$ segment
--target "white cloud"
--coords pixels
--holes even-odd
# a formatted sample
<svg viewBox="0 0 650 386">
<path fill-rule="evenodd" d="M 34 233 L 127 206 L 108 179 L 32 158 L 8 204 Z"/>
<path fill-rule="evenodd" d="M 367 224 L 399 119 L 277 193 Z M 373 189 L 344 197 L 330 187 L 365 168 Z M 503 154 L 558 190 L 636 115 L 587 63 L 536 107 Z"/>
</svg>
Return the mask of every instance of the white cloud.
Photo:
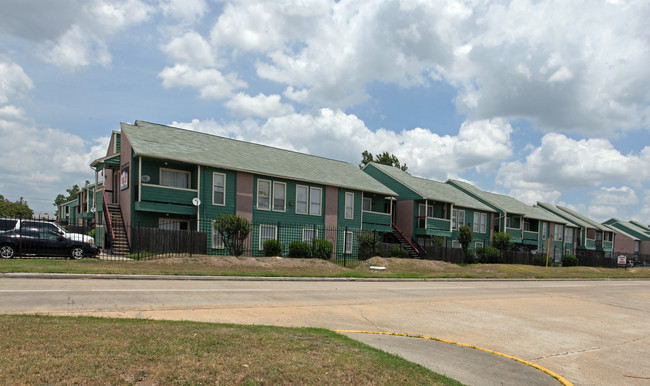
<svg viewBox="0 0 650 386">
<path fill-rule="evenodd" d="M 38 212 L 54 212 L 51 205 L 58 193 L 62 193 L 70 186 L 86 179 L 94 181 L 94 175 L 89 166 L 91 161 L 104 155 L 110 138 L 99 138 L 89 143 L 78 136 L 54 129 L 39 129 L 23 116 L 19 114 L 18 119 L 0 115 L 0 148 L 4 160 L 0 164 L 0 173 L 3 177 L 0 186 L 5 197 L 26 197 L 30 207 Z"/>
<path fill-rule="evenodd" d="M 464 123 L 457 136 L 441 136 L 426 129 L 418 128 L 410 130 L 404 130 L 398 133 L 382 129 L 373 131 L 366 127 L 364 123 L 355 116 L 346 114 L 339 110 L 321 109 L 309 114 L 294 113 L 282 116 L 270 117 L 263 125 L 249 119 L 241 124 L 219 124 L 212 121 L 204 122 L 197 120 L 187 123 L 174 122 L 173 125 L 211 133 L 342 160 L 355 164 L 360 162 L 362 151 L 367 150 L 375 154 L 387 151 L 396 155 L 402 163 L 407 163 L 412 174 L 444 181 L 449 177 L 455 177 L 457 173 L 470 168 L 482 169 L 497 161 L 508 157 L 511 152 L 509 136 L 511 127 L 501 120 Z M 480 140 L 475 140 L 475 135 L 479 135 Z M 473 151 L 463 151 L 471 148 Z"/>
<path fill-rule="evenodd" d="M 111 62 L 111 56 L 108 49 L 103 41 L 95 38 L 86 31 L 82 30 L 80 26 L 74 25 L 60 38 L 53 48 L 46 53 L 46 60 L 61 68 L 73 70 L 93 64 L 98 64 L 104 66 L 108 66 Z"/>
<path fill-rule="evenodd" d="M 634 205 L 638 203 L 638 199 L 634 190 L 626 186 L 620 188 L 612 187 L 601 187 L 599 191 L 592 193 L 594 197 L 591 201 L 591 205 L 604 205 L 615 206 Z"/>
<path fill-rule="evenodd" d="M 215 58 L 212 52 L 211 46 L 197 32 L 191 31 L 179 37 L 175 38 L 161 48 L 170 58 L 178 63 L 189 65 L 197 68 L 213 66 L 215 63 Z"/>
<path fill-rule="evenodd" d="M 506 163 L 501 166 L 497 175 L 497 183 L 512 189 L 547 190 L 564 190 L 574 188 L 594 187 L 608 183 L 620 182 L 630 184 L 640 184 L 650 176 L 650 147 L 646 147 L 638 154 L 632 154 L 624 155 L 607 140 L 599 139 L 574 140 L 563 135 L 554 133 L 545 135 L 540 146 L 532 150 L 525 160 Z"/>
<path fill-rule="evenodd" d="M 199 89 L 201 97 L 207 99 L 220 99 L 230 97 L 234 90 L 247 87 L 247 83 L 237 78 L 236 74 L 232 73 L 224 75 L 218 70 L 214 69 L 196 69 L 187 65 L 177 64 L 173 67 L 166 67 L 159 73 L 159 77 L 163 79 L 163 86 L 168 88 L 175 87 L 193 87 Z"/>
<path fill-rule="evenodd" d="M 164 15 L 168 17 L 178 19 L 185 22 L 193 22 L 202 17 L 208 11 L 208 6 L 204 0 L 161 0 L 160 6 Z"/>
<path fill-rule="evenodd" d="M 290 114 L 295 111 L 291 105 L 282 103 L 280 95 L 271 95 L 267 96 L 262 94 L 252 97 L 243 93 L 237 93 L 230 101 L 226 102 L 225 106 L 238 116 L 250 116 L 266 118 L 274 116 L 280 116 Z"/>
<path fill-rule="evenodd" d="M 24 96 L 27 92 L 33 88 L 33 83 L 29 76 L 26 75 L 21 66 L 14 63 L 0 62 L 0 103 L 7 103 L 11 97 L 17 96 L 20 97 Z"/>
</svg>

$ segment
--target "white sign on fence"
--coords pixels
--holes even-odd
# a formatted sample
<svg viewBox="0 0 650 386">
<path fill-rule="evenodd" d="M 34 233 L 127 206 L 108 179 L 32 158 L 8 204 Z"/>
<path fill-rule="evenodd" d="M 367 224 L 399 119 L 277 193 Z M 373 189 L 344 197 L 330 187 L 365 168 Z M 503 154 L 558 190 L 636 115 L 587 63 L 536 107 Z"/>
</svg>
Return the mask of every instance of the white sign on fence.
<svg viewBox="0 0 650 386">
<path fill-rule="evenodd" d="M 627 257 L 623 255 L 619 255 L 621 256 L 618 256 L 618 265 L 622 265 L 623 266 L 627 265 Z"/>
</svg>

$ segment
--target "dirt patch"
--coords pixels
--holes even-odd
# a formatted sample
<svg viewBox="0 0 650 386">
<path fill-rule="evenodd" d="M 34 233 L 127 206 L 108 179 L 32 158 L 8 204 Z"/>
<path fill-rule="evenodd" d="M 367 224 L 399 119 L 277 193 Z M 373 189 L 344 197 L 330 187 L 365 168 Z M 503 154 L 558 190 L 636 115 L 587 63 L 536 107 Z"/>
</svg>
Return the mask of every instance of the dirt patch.
<svg viewBox="0 0 650 386">
<path fill-rule="evenodd" d="M 318 259 L 285 258 L 281 257 L 262 257 L 198 255 L 190 257 L 178 257 L 149 260 L 145 262 L 146 265 L 158 267 L 187 267 L 191 266 L 226 273 L 249 273 L 253 272 L 273 274 L 286 273 L 290 273 L 294 274 L 299 272 L 305 275 L 332 274 L 349 272 L 349 269 L 329 261 Z"/>
<path fill-rule="evenodd" d="M 387 272 L 409 272 L 416 271 L 424 273 L 429 272 L 452 271 L 458 269 L 458 265 L 453 264 L 440 261 L 432 260 L 390 258 L 374 257 L 361 263 L 357 268 L 357 270 L 366 270 L 370 271 L 370 266 L 376 266 L 385 267 Z"/>
</svg>

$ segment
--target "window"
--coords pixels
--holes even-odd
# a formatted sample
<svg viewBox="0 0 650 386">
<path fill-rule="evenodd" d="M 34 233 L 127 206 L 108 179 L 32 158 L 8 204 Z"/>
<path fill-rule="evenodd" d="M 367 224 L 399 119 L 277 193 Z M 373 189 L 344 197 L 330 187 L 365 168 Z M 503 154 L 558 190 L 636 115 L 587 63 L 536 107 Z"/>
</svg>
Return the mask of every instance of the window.
<svg viewBox="0 0 650 386">
<path fill-rule="evenodd" d="M 611 235 L 613 235 L 609 232 L 605 232 L 604 235 L 604 241 L 611 241 L 612 239 Z"/>
<path fill-rule="evenodd" d="M 212 239 L 211 248 L 214 249 L 223 249 L 225 248 L 222 236 L 221 235 L 216 229 L 216 228 L 212 227 Z"/>
<path fill-rule="evenodd" d="M 190 173 L 186 171 L 175 170 L 162 168 L 160 170 L 160 185 L 165 186 L 188 189 L 190 186 Z"/>
<path fill-rule="evenodd" d="M 573 229 L 567 227 L 566 229 L 565 227 L 565 235 L 564 239 L 566 243 L 572 243 L 573 241 Z"/>
<path fill-rule="evenodd" d="M 307 242 L 311 244 L 313 240 L 317 238 L 317 232 L 316 230 L 312 228 L 313 229 L 303 229 L 303 236 L 302 241 Z"/>
<path fill-rule="evenodd" d="M 296 214 L 308 214 L 308 202 L 309 190 L 307 186 L 297 185 L 296 190 Z"/>
<path fill-rule="evenodd" d="M 372 203 L 372 199 L 370 198 L 363 198 L 363 211 L 371 211 Z"/>
<path fill-rule="evenodd" d="M 634 253 L 638 253 L 640 248 L 640 242 L 639 240 L 635 240 L 634 243 Z"/>
<path fill-rule="evenodd" d="M 543 223 L 542 226 L 542 240 L 546 240 L 547 234 L 547 223 Z"/>
<path fill-rule="evenodd" d="M 455 240 L 453 240 L 452 243 L 452 248 L 460 248 L 462 247 L 459 241 Z"/>
<path fill-rule="evenodd" d="M 263 245 L 265 241 L 270 240 L 275 240 L 276 238 L 276 226 L 266 225 L 260 225 L 259 240 L 259 251 L 263 250 Z"/>
<path fill-rule="evenodd" d="M 465 210 L 453 209 L 452 214 L 452 229 L 457 229 L 464 225 L 465 223 Z"/>
<path fill-rule="evenodd" d="M 353 233 L 351 232 L 345 232 L 344 239 L 344 254 L 348 254 L 352 253 Z"/>
<path fill-rule="evenodd" d="M 321 214 L 321 205 L 322 193 L 322 189 L 320 188 L 311 187 L 310 190 L 310 214 L 320 216 Z"/>
<path fill-rule="evenodd" d="M 354 217 L 354 193 L 346 192 L 345 195 L 345 213 L 344 217 L 347 219 L 353 219 Z"/>
<path fill-rule="evenodd" d="M 432 206 L 427 206 L 427 217 L 430 218 L 434 218 L 434 207 Z"/>
<path fill-rule="evenodd" d="M 271 182 L 266 180 L 258 180 L 257 197 L 257 209 L 270 210 L 271 208 L 270 204 L 271 186 Z"/>
<path fill-rule="evenodd" d="M 221 205 L 221 206 L 225 205 L 225 178 L 226 180 L 225 174 L 219 173 L 213 173 L 213 204 L 216 205 Z"/>
<path fill-rule="evenodd" d="M 169 230 L 173 230 L 177 231 L 182 230 L 184 231 L 189 230 L 189 221 L 185 220 L 165 218 L 159 218 L 159 229 Z"/>
<path fill-rule="evenodd" d="M 484 247 L 484 243 L 482 242 L 476 242 L 475 245 L 475 249 L 483 248 Z"/>
<path fill-rule="evenodd" d="M 286 184 L 279 182 L 273 182 L 273 211 L 285 211 L 286 195 Z"/>
<path fill-rule="evenodd" d="M 562 241 L 563 227 L 562 225 L 558 224 L 554 224 L 554 241 Z"/>
<path fill-rule="evenodd" d="M 486 233 L 487 221 L 487 214 L 483 213 L 474 213 L 473 226 L 473 232 L 478 233 Z"/>
</svg>

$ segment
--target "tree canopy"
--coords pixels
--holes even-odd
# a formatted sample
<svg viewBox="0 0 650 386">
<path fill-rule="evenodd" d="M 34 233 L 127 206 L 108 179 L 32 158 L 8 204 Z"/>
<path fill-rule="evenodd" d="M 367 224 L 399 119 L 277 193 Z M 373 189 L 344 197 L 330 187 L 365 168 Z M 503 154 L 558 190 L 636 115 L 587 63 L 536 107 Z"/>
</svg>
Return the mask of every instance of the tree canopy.
<svg viewBox="0 0 650 386">
<path fill-rule="evenodd" d="M 403 171 L 407 171 L 408 168 L 406 164 L 401 164 L 396 156 L 385 151 L 375 157 L 368 151 L 366 150 L 362 152 L 362 157 L 361 164 L 358 165 L 361 169 L 371 162 L 374 162 L 399 168 Z"/>
<path fill-rule="evenodd" d="M 67 196 L 63 194 L 58 194 L 55 199 L 53 205 L 57 208 L 55 213 L 58 215 L 58 211 L 59 205 L 70 201 L 76 199 L 79 192 L 80 188 L 77 183 L 66 190 Z M 88 185 L 90 181 L 86 181 L 86 185 Z"/>
<path fill-rule="evenodd" d="M 33 210 L 29 208 L 27 202 L 21 197 L 18 201 L 14 202 L 4 198 L 4 196 L 0 194 L 0 217 L 25 218 L 31 218 L 33 215 Z"/>
</svg>

